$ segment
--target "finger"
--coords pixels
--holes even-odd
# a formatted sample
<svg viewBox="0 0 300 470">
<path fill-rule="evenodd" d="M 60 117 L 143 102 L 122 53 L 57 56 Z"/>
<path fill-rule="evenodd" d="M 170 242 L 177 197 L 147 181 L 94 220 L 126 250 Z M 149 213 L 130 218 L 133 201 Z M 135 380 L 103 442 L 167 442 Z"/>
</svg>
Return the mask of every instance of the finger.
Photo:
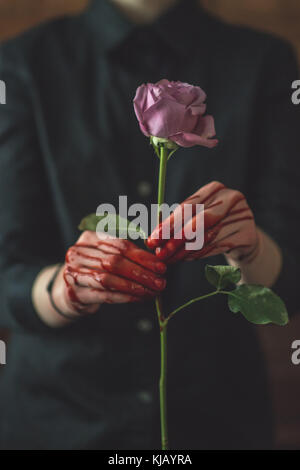
<svg viewBox="0 0 300 470">
<path fill-rule="evenodd" d="M 164 274 L 167 268 L 165 264 L 159 260 L 157 258 L 154 254 L 149 252 L 145 250 L 140 249 L 133 244 L 131 244 L 126 251 L 124 255 L 127 259 L 155 273 Z"/>
<path fill-rule="evenodd" d="M 97 239 L 96 248 L 107 254 L 122 254 L 127 258 L 144 267 L 154 272 L 162 274 L 166 272 L 166 266 L 162 262 L 158 261 L 156 257 L 151 253 L 145 250 L 138 248 L 135 244 L 128 240 L 120 239 L 116 238 L 104 233 L 97 234 Z M 76 246 L 85 247 L 86 245 L 77 243 Z"/>
<path fill-rule="evenodd" d="M 190 261 L 195 260 L 201 258 L 203 258 L 226 252 L 226 248 L 220 246 L 215 243 L 206 246 L 202 249 L 199 251 L 194 251 L 187 250 L 183 247 L 178 251 L 175 254 L 175 255 L 168 259 L 168 264 L 173 264 L 183 260 Z"/>
<path fill-rule="evenodd" d="M 106 290 L 115 291 L 127 294 L 138 297 L 150 298 L 158 294 L 157 293 L 133 281 L 126 279 L 107 273 L 106 273 L 101 276 L 101 284 Z"/>
<path fill-rule="evenodd" d="M 83 245 L 79 245 L 77 244 L 69 249 L 66 255 L 66 261 L 69 265 L 74 267 L 77 266 L 93 269 L 102 269 L 102 262 L 103 258 L 111 254 L 121 255 L 150 270 L 156 273 L 163 274 L 167 270 L 166 265 L 156 258 L 156 256 L 144 250 L 137 248 L 134 244 L 130 243 L 123 245 L 122 251 L 106 244 L 99 243 L 96 249 Z"/>
<path fill-rule="evenodd" d="M 225 223 L 215 227 L 212 231 L 213 235 L 200 251 L 194 253 L 182 250 L 175 255 L 169 262 L 170 264 L 183 259 L 189 260 L 203 258 L 210 256 L 213 256 L 224 253 L 228 253 L 234 250 L 251 248 L 255 243 L 257 239 L 256 230 L 253 221 L 253 216 L 249 209 L 248 215 L 241 218 L 236 218 Z"/>
<path fill-rule="evenodd" d="M 80 302 L 81 307 L 84 308 L 90 305 L 106 303 L 117 304 L 123 303 L 136 302 L 141 301 L 141 298 L 133 295 L 117 292 L 103 291 L 95 289 L 91 289 L 83 287 L 76 287 L 76 294 Z"/>
<path fill-rule="evenodd" d="M 92 231 L 86 230 L 81 235 L 78 240 L 77 239 L 76 245 L 80 246 L 84 246 L 92 248 L 97 248 L 97 243 L 98 245 L 99 240 L 106 241 L 104 240 L 108 240 L 112 243 L 110 244 L 115 244 L 116 248 L 122 247 L 122 239 L 119 239 L 110 235 L 106 233 Z"/>
<path fill-rule="evenodd" d="M 179 206 L 175 210 L 167 219 L 156 227 L 148 239 L 146 244 L 152 249 L 165 244 L 168 238 L 172 238 L 174 234 L 178 232 L 186 222 L 196 215 L 197 208 L 196 204 L 205 204 L 205 206 L 209 207 L 219 191 L 225 189 L 225 186 L 221 183 L 214 181 L 202 187 L 198 191 L 188 198 Z M 187 208 L 190 206 L 188 214 L 189 218 L 187 218 Z M 165 236 L 168 234 L 168 229 L 170 230 L 169 237 Z M 186 209 L 183 209 L 185 205 Z"/>
<path fill-rule="evenodd" d="M 185 224 L 180 233 L 176 233 L 172 239 L 168 241 L 163 247 L 158 247 L 156 250 L 156 256 L 160 259 L 169 262 L 170 258 L 175 256 L 176 253 L 185 251 L 188 247 L 190 251 L 192 248 L 187 245 L 193 243 L 194 249 L 200 249 L 205 240 L 204 228 L 205 214 L 202 210 L 198 211 L 197 209 L 197 214 Z"/>
<path fill-rule="evenodd" d="M 78 286 L 76 283 L 76 279 L 71 275 L 70 270 L 66 269 L 64 273 L 64 278 L 66 285 L 68 298 L 75 311 L 82 315 L 88 313 L 95 313 L 99 308 L 100 304 L 105 303 L 119 303 L 138 302 L 147 298 L 125 293 L 99 289 Z"/>
<path fill-rule="evenodd" d="M 166 281 L 157 274 L 154 274 L 151 270 L 146 269 L 139 265 L 130 261 L 126 258 L 120 255 L 104 255 L 102 261 L 102 265 L 105 270 L 111 273 L 122 277 L 126 279 L 134 281 L 149 289 L 156 291 L 156 292 L 161 291 L 166 287 Z"/>
<path fill-rule="evenodd" d="M 103 232 L 99 232 L 85 231 L 80 237 L 75 245 L 78 248 L 100 249 L 98 248 L 101 247 L 101 251 L 103 251 L 108 254 L 122 254 L 127 248 L 129 241 L 123 239 L 115 237 Z"/>
<path fill-rule="evenodd" d="M 98 269 L 102 269 L 102 259 L 101 254 L 96 246 L 94 247 L 82 245 L 74 245 L 68 249 L 65 259 L 67 264 L 75 269 L 77 268 Z"/>
<path fill-rule="evenodd" d="M 103 240 L 98 241 L 98 248 L 106 253 L 113 254 L 113 252 L 109 251 L 112 248 L 118 248 L 120 254 L 132 261 L 156 273 L 164 273 L 166 270 L 166 266 L 161 262 L 151 253 L 138 247 L 133 243 L 128 240 L 121 240 L 117 242 L 113 239 L 104 237 Z"/>
<path fill-rule="evenodd" d="M 95 270 L 94 277 L 96 279 L 97 273 L 108 272 L 115 274 L 136 282 L 147 288 L 155 291 L 164 289 L 165 283 L 160 274 L 166 271 L 166 266 L 152 254 L 140 249 L 136 249 L 135 244 L 130 244 L 133 246 L 127 245 L 128 247 L 125 253 L 126 257 L 121 254 L 109 254 L 100 250 L 100 248 L 95 249 L 80 245 L 76 245 L 70 248 L 67 253 L 66 258 L 68 266 L 72 271 L 73 277 L 77 276 L 77 282 L 81 283 L 77 273 L 87 270 Z M 140 264 L 130 261 L 127 256 L 137 260 Z M 143 265 L 152 270 L 142 267 Z"/>
<path fill-rule="evenodd" d="M 184 217 L 184 208 L 182 203 L 175 209 L 169 217 L 168 217 L 155 228 L 147 240 L 147 245 L 151 250 L 157 247 L 162 246 L 172 237 L 174 233 L 180 230 L 183 225 Z"/>
<path fill-rule="evenodd" d="M 185 246 L 187 241 L 193 241 L 194 234 L 194 241 L 203 238 L 204 250 L 208 243 L 211 243 L 217 236 L 222 227 L 247 220 L 250 216 L 251 212 L 243 195 L 237 191 L 219 189 L 217 195 L 222 197 L 217 200 L 211 199 L 211 207 L 205 207 L 204 215 L 201 211 L 186 223 L 179 237 L 176 235 L 162 247 L 160 247 L 155 251 L 158 258 L 164 261 L 168 260 L 168 265 L 171 257 L 173 262 L 184 258 L 184 254 Z M 179 252 L 178 256 L 174 255 Z"/>
<path fill-rule="evenodd" d="M 244 249 L 251 247 L 256 242 L 257 237 L 253 214 L 247 205 L 243 202 L 233 211 L 219 224 L 212 228 L 209 232 L 210 237 L 209 238 L 204 245 L 203 249 L 199 251 L 197 257 L 205 257 L 228 252 L 240 247 Z"/>
<path fill-rule="evenodd" d="M 136 296 L 149 298 L 157 294 L 155 292 L 137 283 L 106 272 L 107 271 L 89 270 L 74 271 L 69 267 L 66 271 L 66 277 L 69 283 L 70 281 L 69 276 L 74 280 L 75 284 L 80 287 L 84 287 L 106 291 L 114 291 Z"/>
</svg>

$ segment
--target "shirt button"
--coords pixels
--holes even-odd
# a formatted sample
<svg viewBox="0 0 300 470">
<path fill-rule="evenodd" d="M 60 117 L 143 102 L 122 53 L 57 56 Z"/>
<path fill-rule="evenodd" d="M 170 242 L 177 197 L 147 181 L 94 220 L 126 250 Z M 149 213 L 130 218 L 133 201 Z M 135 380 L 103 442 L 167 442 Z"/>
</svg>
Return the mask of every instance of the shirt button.
<svg viewBox="0 0 300 470">
<path fill-rule="evenodd" d="M 151 321 L 145 318 L 143 319 L 138 320 L 137 325 L 138 330 L 142 332 L 148 333 L 149 332 L 153 329 L 153 325 Z"/>
<path fill-rule="evenodd" d="M 152 191 L 152 184 L 147 181 L 140 181 L 137 186 L 137 191 L 140 197 L 147 197 L 151 195 Z"/>
<path fill-rule="evenodd" d="M 145 390 L 140 390 L 142 391 L 138 392 L 138 397 L 141 402 L 146 404 L 150 404 L 152 401 L 153 400 L 152 395 L 151 393 Z"/>
</svg>

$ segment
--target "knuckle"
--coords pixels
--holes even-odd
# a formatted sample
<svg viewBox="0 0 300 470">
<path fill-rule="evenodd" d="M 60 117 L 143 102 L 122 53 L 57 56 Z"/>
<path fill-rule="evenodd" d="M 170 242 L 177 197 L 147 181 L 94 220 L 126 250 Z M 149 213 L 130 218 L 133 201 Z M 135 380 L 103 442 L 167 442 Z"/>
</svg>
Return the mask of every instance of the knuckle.
<svg viewBox="0 0 300 470">
<path fill-rule="evenodd" d="M 113 294 L 109 292 L 107 292 L 104 294 L 103 301 L 106 303 L 113 303 Z"/>
<path fill-rule="evenodd" d="M 245 197 L 241 191 L 234 189 L 235 190 L 230 190 L 232 193 L 233 197 L 235 197 L 237 199 L 245 199 Z"/>
<path fill-rule="evenodd" d="M 66 262 L 63 268 L 62 274 L 64 279 L 70 274 L 70 270 L 68 265 Z"/>
<path fill-rule="evenodd" d="M 101 274 L 100 279 L 99 278 L 100 284 L 104 287 L 108 287 L 110 277 L 109 275 L 104 273 L 105 274 Z"/>
<path fill-rule="evenodd" d="M 85 230 L 78 239 L 77 243 L 82 243 L 80 242 L 89 243 L 94 243 L 96 239 L 96 235 L 95 232 L 89 230 Z"/>
<path fill-rule="evenodd" d="M 75 261 L 76 255 L 74 246 L 71 246 L 67 251 L 65 257 L 65 262 L 68 264 L 70 264 Z"/>
<path fill-rule="evenodd" d="M 137 247 L 134 243 L 127 239 L 122 239 L 124 249 L 126 250 L 126 249 L 130 250 L 128 249 L 137 249 Z"/>
<path fill-rule="evenodd" d="M 118 254 L 114 254 L 109 256 L 109 263 L 112 268 L 114 268 L 120 265 L 122 258 L 122 256 Z"/>
<path fill-rule="evenodd" d="M 212 190 L 216 190 L 219 189 L 217 190 L 227 189 L 225 185 L 219 181 L 215 180 L 211 181 L 213 182 L 208 183 L 208 185 L 206 185 L 212 189 Z"/>
<path fill-rule="evenodd" d="M 77 243 L 80 242 L 85 242 L 87 239 L 89 235 L 89 231 L 84 231 L 80 236 L 77 241 Z"/>
</svg>

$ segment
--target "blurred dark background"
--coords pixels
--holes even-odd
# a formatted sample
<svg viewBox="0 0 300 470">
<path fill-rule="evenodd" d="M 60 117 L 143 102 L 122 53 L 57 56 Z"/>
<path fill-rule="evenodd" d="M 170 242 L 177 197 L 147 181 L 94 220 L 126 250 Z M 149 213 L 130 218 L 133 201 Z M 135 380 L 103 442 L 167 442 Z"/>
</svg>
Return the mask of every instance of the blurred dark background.
<svg viewBox="0 0 300 470">
<path fill-rule="evenodd" d="M 300 314 L 292 319 L 288 326 L 283 328 L 266 326 L 258 328 L 258 333 L 261 339 L 261 343 L 266 356 L 276 419 L 276 441 L 278 449 L 300 449 L 300 366 L 293 365 L 291 361 L 291 344 L 296 339 L 300 339 Z M 247 25 L 263 30 L 275 33 L 291 41 L 296 48 L 300 61 L 300 0 L 233 0 L 202 0 L 203 6 L 214 14 L 230 22 Z M 89 0 L 0 0 L 0 41 L 4 41 L 41 22 L 63 15 L 77 14 L 88 5 Z M 9 335 L 6 331 L 0 330 L 0 339 L 7 340 Z"/>
</svg>

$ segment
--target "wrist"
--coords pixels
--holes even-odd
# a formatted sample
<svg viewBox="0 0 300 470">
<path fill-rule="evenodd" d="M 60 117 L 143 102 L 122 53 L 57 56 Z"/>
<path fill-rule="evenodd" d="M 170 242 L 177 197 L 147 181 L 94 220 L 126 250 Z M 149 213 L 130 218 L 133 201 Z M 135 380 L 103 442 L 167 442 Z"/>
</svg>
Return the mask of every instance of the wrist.
<svg viewBox="0 0 300 470">
<path fill-rule="evenodd" d="M 78 312 L 74 309 L 67 296 L 66 284 L 64 278 L 64 273 L 65 265 L 61 265 L 55 273 L 53 278 L 50 282 L 48 286 L 48 290 L 51 302 L 53 307 L 59 315 L 69 320 L 73 320 L 79 317 Z"/>
<path fill-rule="evenodd" d="M 258 284 L 270 287 L 275 283 L 282 269 L 282 255 L 281 250 L 275 241 L 259 228 L 257 228 L 258 241 L 251 255 L 251 256 L 239 259 L 230 257 L 231 256 L 226 255 L 226 259 L 230 265 L 241 268 L 242 276 L 242 283 L 254 284 Z"/>
<path fill-rule="evenodd" d="M 255 236 L 253 236 L 254 240 L 250 248 L 248 246 L 247 250 L 244 248 L 237 248 L 233 250 L 229 253 L 224 255 L 230 264 L 234 263 L 240 266 L 250 264 L 258 257 L 259 257 L 263 249 L 263 239 L 262 232 L 256 228 L 255 232 Z"/>
<path fill-rule="evenodd" d="M 58 265 L 49 266 L 42 270 L 38 275 L 33 285 L 32 290 L 32 302 L 37 314 L 46 325 L 53 328 L 57 328 L 65 326 L 71 323 L 72 320 L 65 318 L 57 312 L 51 303 L 50 297 L 47 288 L 56 271 L 57 271 Z"/>
</svg>

